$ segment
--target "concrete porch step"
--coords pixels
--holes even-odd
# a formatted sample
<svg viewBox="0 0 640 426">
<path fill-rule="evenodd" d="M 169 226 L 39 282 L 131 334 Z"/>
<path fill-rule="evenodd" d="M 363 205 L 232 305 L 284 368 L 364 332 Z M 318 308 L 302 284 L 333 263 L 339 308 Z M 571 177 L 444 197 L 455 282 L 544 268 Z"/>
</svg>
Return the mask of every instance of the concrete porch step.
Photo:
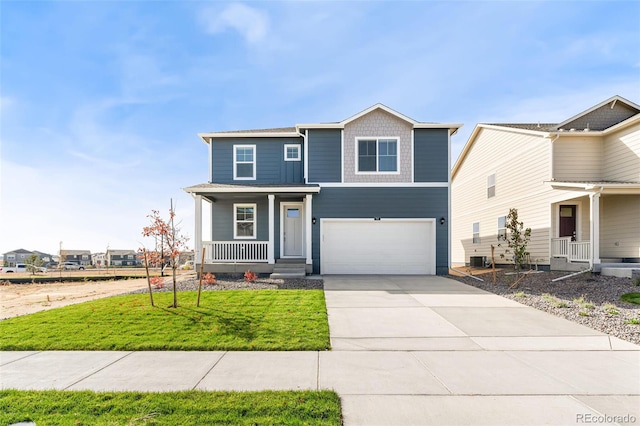
<svg viewBox="0 0 640 426">
<path fill-rule="evenodd" d="M 275 272 L 270 275 L 271 280 L 272 279 L 301 279 L 306 277 L 306 273 L 307 272 L 304 271 L 300 272 Z"/>
</svg>

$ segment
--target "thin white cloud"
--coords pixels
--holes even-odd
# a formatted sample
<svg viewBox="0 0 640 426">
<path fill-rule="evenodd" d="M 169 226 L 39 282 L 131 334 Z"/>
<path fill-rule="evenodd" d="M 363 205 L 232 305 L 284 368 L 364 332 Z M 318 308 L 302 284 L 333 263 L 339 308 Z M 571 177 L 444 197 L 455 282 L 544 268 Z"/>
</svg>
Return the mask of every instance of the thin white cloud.
<svg viewBox="0 0 640 426">
<path fill-rule="evenodd" d="M 215 34 L 224 32 L 230 29 L 237 31 L 249 44 L 255 44 L 265 39 L 269 30 L 269 20 L 268 15 L 264 12 L 241 3 L 233 3 L 228 5 L 222 10 L 215 8 L 208 8 L 201 12 L 201 20 L 207 32 L 211 34 Z"/>
</svg>

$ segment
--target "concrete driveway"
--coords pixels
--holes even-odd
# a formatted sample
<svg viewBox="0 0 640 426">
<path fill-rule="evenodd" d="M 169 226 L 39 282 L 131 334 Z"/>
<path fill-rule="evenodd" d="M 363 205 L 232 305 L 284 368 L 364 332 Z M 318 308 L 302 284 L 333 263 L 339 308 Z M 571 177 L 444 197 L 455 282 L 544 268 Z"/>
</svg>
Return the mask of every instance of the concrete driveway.
<svg viewBox="0 0 640 426">
<path fill-rule="evenodd" d="M 314 352 L 0 352 L 0 388 L 166 391 L 191 389 L 212 390 L 309 389 L 334 389 L 341 395 L 345 425 L 454 425 L 627 424 L 640 423 L 640 347 L 455 281 L 440 277 L 325 276 L 325 290 L 333 351 Z"/>
</svg>

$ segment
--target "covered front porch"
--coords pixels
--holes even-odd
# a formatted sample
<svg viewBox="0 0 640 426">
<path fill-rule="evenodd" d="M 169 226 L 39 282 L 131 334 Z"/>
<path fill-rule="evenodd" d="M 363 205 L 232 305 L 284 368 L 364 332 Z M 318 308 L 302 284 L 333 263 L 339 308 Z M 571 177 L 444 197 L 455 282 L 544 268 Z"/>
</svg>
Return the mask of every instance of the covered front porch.
<svg viewBox="0 0 640 426">
<path fill-rule="evenodd" d="M 184 189 L 193 195 L 195 206 L 195 258 L 196 268 L 199 272 L 202 263 L 204 272 L 221 273 L 243 273 L 249 269 L 257 273 L 284 273 L 296 269 L 308 274 L 313 270 L 312 257 L 312 211 L 313 195 L 321 191 L 318 185 L 263 185 L 257 184 L 241 185 L 219 184 L 203 184 Z M 203 208 L 208 204 L 209 208 L 203 216 Z M 209 226 L 205 227 L 205 216 Z M 210 229 L 205 235 L 204 229 Z"/>
<path fill-rule="evenodd" d="M 610 264 L 631 264 L 640 263 L 640 184 L 628 183 L 614 183 L 552 182 L 552 187 L 563 191 L 566 195 L 551 204 L 550 257 L 552 270 L 578 271 L 590 268 L 599 273 L 601 268 Z M 576 196 L 571 196 L 574 191 Z"/>
</svg>

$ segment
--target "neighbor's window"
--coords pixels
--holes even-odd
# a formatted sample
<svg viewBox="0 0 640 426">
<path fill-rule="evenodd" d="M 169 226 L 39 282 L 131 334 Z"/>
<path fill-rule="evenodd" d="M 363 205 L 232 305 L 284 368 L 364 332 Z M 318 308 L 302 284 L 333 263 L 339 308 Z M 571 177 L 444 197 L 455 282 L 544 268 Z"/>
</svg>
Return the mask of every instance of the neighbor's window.
<svg viewBox="0 0 640 426">
<path fill-rule="evenodd" d="M 357 173 L 394 173 L 398 172 L 398 138 L 365 138 L 357 140 Z"/>
<path fill-rule="evenodd" d="M 300 151 L 300 145 L 298 144 L 285 144 L 284 147 L 284 160 L 287 161 L 299 161 L 301 160 Z"/>
<path fill-rule="evenodd" d="M 234 238 L 239 239 L 256 239 L 256 204 L 234 204 Z"/>
<path fill-rule="evenodd" d="M 256 145 L 234 145 L 234 179 L 241 180 L 256 180 L 256 159 L 255 153 L 256 149 Z"/>
<path fill-rule="evenodd" d="M 498 240 L 506 240 L 507 236 L 506 225 L 506 216 L 501 216 L 499 217 L 498 218 L 498 228 L 497 232 Z"/>
<path fill-rule="evenodd" d="M 473 231 L 472 242 L 474 244 L 479 244 L 480 242 L 480 224 L 479 222 L 475 222 L 472 226 L 473 226 L 472 233 Z"/>
<path fill-rule="evenodd" d="M 487 198 L 491 198 L 495 196 L 496 175 L 494 174 L 488 176 L 487 181 Z"/>
</svg>

